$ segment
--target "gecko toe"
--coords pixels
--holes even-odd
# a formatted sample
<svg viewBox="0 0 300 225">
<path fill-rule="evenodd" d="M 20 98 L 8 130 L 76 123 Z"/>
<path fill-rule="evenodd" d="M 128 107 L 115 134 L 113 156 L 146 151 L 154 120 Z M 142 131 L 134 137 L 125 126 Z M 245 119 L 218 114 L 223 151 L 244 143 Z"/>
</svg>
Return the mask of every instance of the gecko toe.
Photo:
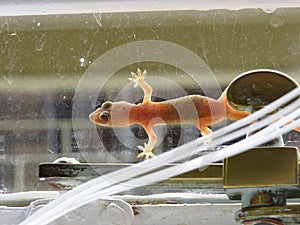
<svg viewBox="0 0 300 225">
<path fill-rule="evenodd" d="M 149 149 L 146 148 L 146 143 L 144 144 L 145 146 L 137 146 L 138 149 L 142 151 L 137 157 L 137 158 L 141 158 L 145 156 L 145 160 L 149 160 L 147 159 L 155 157 L 155 156 L 150 149 L 150 152 Z"/>
<path fill-rule="evenodd" d="M 147 73 L 147 71 L 145 69 L 141 75 L 141 78 L 144 79 L 146 77 Z"/>
<path fill-rule="evenodd" d="M 143 152 L 145 151 L 145 147 L 141 146 L 137 146 L 137 148 Z"/>
<path fill-rule="evenodd" d="M 140 69 L 138 67 L 137 71 L 137 75 L 140 76 L 141 76 L 142 73 Z"/>
<path fill-rule="evenodd" d="M 141 153 L 137 156 L 137 158 L 141 158 L 144 157 L 144 153 L 143 152 Z M 146 160 L 146 157 L 145 158 Z"/>
<path fill-rule="evenodd" d="M 151 152 L 144 152 L 140 153 L 137 157 L 137 158 L 141 158 L 145 156 L 145 160 L 148 160 L 149 158 L 153 158 L 156 156 Z"/>
<path fill-rule="evenodd" d="M 144 80 L 145 76 L 147 75 L 147 71 L 145 70 L 144 69 L 143 74 L 139 68 L 137 69 L 137 73 L 131 72 L 131 76 L 133 77 L 128 78 L 130 81 L 134 83 L 134 87 L 136 87 L 140 82 Z"/>
</svg>

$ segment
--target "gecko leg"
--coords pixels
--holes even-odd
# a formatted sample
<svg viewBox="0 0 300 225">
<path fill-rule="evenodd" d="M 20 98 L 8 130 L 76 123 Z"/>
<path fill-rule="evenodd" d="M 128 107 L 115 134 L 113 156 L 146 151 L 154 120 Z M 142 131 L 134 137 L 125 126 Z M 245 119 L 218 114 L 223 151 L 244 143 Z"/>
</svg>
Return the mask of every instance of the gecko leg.
<svg viewBox="0 0 300 225">
<path fill-rule="evenodd" d="M 134 83 L 134 87 L 136 87 L 138 84 L 141 87 L 144 93 L 143 103 L 151 102 L 152 90 L 151 86 L 143 79 L 145 78 L 147 74 L 146 70 L 143 71 L 145 72 L 140 72 L 142 71 L 138 68 L 136 73 L 131 72 L 132 77 L 128 79 Z"/>
<path fill-rule="evenodd" d="M 212 130 L 211 129 L 207 127 L 207 125 L 203 120 L 203 118 L 201 122 L 200 120 L 196 123 L 195 123 L 202 136 L 202 137 L 206 135 L 208 135 L 212 133 Z M 211 141 L 212 140 L 207 140 L 203 143 L 205 144 L 209 144 Z"/>
<path fill-rule="evenodd" d="M 147 160 L 151 157 L 152 158 L 156 156 L 152 153 L 152 151 L 157 141 L 157 137 L 153 130 L 151 126 L 148 127 L 144 127 L 145 130 L 148 136 L 148 141 L 147 145 L 145 142 L 144 146 L 137 146 L 137 148 L 142 151 L 137 157 L 137 158 L 144 157 L 145 155 L 145 160 Z"/>
<path fill-rule="evenodd" d="M 211 128 L 210 130 L 207 126 L 207 122 L 206 124 L 204 120 L 206 119 L 200 119 L 202 120 L 198 120 L 195 124 L 197 128 L 198 128 L 201 133 L 202 136 L 208 135 L 212 133 Z M 210 121 L 209 119 L 208 121 Z"/>
</svg>

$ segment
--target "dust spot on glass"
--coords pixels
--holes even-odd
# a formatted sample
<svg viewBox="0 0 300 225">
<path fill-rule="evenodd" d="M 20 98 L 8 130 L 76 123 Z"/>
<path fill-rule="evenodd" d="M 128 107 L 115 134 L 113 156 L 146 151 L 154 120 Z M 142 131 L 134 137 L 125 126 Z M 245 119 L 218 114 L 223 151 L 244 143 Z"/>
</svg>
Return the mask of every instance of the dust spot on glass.
<svg viewBox="0 0 300 225">
<path fill-rule="evenodd" d="M 9 33 L 10 31 L 9 27 L 7 22 L 5 23 L 3 23 L 0 28 L 0 32 L 1 34 L 4 33 Z"/>
<path fill-rule="evenodd" d="M 87 66 L 87 65 L 92 63 L 92 61 L 88 60 L 84 57 L 80 57 L 79 61 L 80 65 L 80 67 L 83 67 Z"/>
<path fill-rule="evenodd" d="M 159 55 L 162 54 L 162 50 L 159 48 L 155 50 L 154 53 L 155 54 Z"/>
<path fill-rule="evenodd" d="M 17 104 L 10 106 L 9 108 L 11 112 L 16 113 L 20 111 L 21 110 L 21 106 Z"/>
<path fill-rule="evenodd" d="M 105 16 L 105 18 L 110 19 L 112 17 L 112 13 L 106 13 Z"/>
<path fill-rule="evenodd" d="M 65 74 L 63 73 L 57 73 L 60 78 L 64 79 L 65 78 Z"/>
<path fill-rule="evenodd" d="M 3 76 L 3 78 L 10 86 L 13 82 L 13 77 L 10 73 L 8 76 Z"/>
<path fill-rule="evenodd" d="M 7 188 L 3 187 L 1 183 L 0 190 L 0 194 L 3 194 L 8 192 Z"/>
<path fill-rule="evenodd" d="M 112 28 L 118 28 L 116 29 L 121 28 L 122 24 L 119 22 L 115 22 L 112 24 Z"/>
<path fill-rule="evenodd" d="M 272 88 L 274 86 L 272 84 L 267 82 L 267 83 L 264 84 L 265 88 L 268 89 Z"/>
</svg>

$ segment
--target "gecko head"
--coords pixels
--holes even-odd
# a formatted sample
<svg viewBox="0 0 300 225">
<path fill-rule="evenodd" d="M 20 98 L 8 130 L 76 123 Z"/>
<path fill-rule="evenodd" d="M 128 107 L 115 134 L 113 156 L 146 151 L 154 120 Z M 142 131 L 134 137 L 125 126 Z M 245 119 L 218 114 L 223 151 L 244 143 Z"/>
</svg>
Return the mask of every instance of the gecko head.
<svg viewBox="0 0 300 225">
<path fill-rule="evenodd" d="M 112 103 L 112 102 L 107 101 L 102 104 L 100 108 L 98 108 L 93 112 L 89 115 L 89 117 L 90 121 L 98 125 L 111 127 L 114 126 L 127 126 L 128 124 L 128 117 L 126 118 L 126 113 L 128 116 L 131 108 L 131 104 L 130 104 L 126 102 L 116 102 Z"/>
</svg>

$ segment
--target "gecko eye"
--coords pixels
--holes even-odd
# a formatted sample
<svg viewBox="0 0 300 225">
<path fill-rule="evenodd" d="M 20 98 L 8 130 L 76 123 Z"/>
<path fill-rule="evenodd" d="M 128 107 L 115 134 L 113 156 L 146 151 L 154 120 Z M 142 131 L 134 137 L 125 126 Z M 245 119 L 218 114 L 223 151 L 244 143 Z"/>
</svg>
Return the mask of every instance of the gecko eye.
<svg viewBox="0 0 300 225">
<path fill-rule="evenodd" d="M 112 102 L 108 101 L 107 101 L 103 103 L 102 106 L 103 109 L 107 109 L 111 107 L 112 106 Z"/>
<path fill-rule="evenodd" d="M 104 111 L 100 113 L 99 118 L 100 120 L 104 122 L 108 122 L 110 113 L 108 111 Z"/>
</svg>

